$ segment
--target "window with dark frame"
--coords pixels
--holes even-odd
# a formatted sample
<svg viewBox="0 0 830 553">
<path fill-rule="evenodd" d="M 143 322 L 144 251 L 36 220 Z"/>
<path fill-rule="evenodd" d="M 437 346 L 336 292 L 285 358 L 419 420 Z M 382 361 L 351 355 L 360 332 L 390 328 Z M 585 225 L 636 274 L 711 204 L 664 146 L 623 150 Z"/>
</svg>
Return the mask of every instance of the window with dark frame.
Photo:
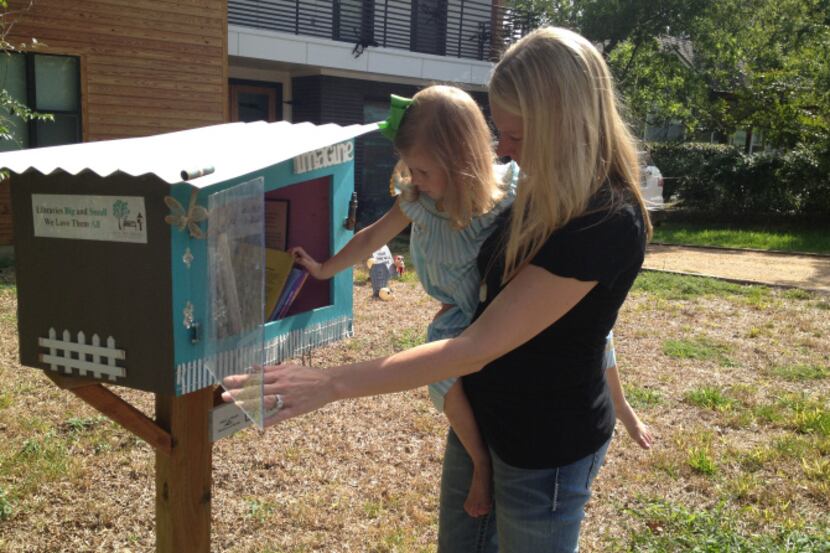
<svg viewBox="0 0 830 553">
<path fill-rule="evenodd" d="M 374 2 L 367 0 L 334 0 L 333 34 L 332 39 L 355 43 L 363 46 L 376 45 L 374 41 Z"/>
<path fill-rule="evenodd" d="M 34 120 L 25 122 L 14 116 L 8 115 L 8 125 L 16 140 L 0 141 L 0 151 L 76 143 L 82 141 L 80 86 L 80 62 L 79 57 L 36 53 L 13 53 L 0 58 L 0 86 L 14 98 L 36 112 L 52 114 L 54 121 L 44 121 Z"/>
<path fill-rule="evenodd" d="M 410 51 L 444 56 L 446 52 L 447 22 L 448 12 L 448 0 L 411 0 L 411 22 Z"/>
</svg>

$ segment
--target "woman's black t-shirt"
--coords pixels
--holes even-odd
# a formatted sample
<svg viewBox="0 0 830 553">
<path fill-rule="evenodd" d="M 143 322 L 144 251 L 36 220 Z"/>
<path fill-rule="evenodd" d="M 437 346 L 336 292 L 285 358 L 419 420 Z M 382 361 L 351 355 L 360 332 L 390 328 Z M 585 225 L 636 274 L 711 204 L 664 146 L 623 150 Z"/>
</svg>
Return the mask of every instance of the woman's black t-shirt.
<svg viewBox="0 0 830 553">
<path fill-rule="evenodd" d="M 485 366 L 481 371 L 463 377 L 463 385 L 484 438 L 502 460 L 513 466 L 525 468 L 552 468 L 572 463 L 595 451 L 612 436 L 615 415 L 602 364 L 606 339 L 616 320 L 618 312 L 642 265 L 645 247 L 644 222 L 637 202 L 630 198 L 608 207 L 609 190 L 607 184 L 590 202 L 587 212 L 553 233 L 530 263 L 558 276 L 599 282 L 578 304 L 562 317 L 529 341 Z M 474 317 L 478 317 L 500 291 L 504 260 L 503 246 L 509 227 L 509 211 L 498 220 L 496 229 L 481 249 L 477 263 L 488 292 Z M 503 332 L 512 331 L 507 324 Z"/>
</svg>

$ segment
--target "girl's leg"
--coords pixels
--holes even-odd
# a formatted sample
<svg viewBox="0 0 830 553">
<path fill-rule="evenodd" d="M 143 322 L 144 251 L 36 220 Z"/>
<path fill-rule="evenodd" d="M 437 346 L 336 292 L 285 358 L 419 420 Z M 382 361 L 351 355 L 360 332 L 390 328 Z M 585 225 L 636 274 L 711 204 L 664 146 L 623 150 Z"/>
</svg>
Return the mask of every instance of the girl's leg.
<svg viewBox="0 0 830 553">
<path fill-rule="evenodd" d="M 465 512 L 464 507 L 473 473 L 473 462 L 451 428 L 448 435 L 444 459 L 441 486 L 439 520 L 438 553 L 494 553 L 498 550 L 495 535 L 494 509 L 484 517 L 472 518 Z"/>
<path fill-rule="evenodd" d="M 443 407 L 452 429 L 473 462 L 473 474 L 464 506 L 465 510 L 470 516 L 477 517 L 487 514 L 492 508 L 492 469 L 489 451 L 481 435 L 471 407 L 464 391 L 461 380 L 456 380 L 445 395 Z"/>
<path fill-rule="evenodd" d="M 553 469 L 522 469 L 508 465 L 492 454 L 495 483 L 495 503 L 497 507 L 497 527 L 499 553 L 578 553 L 579 534 L 585 506 L 591 495 L 591 485 L 603 463 L 609 442 L 593 453 L 571 464 Z"/>
<path fill-rule="evenodd" d="M 649 428 L 639 418 L 634 410 L 626 400 L 616 364 L 612 364 L 606 368 L 606 379 L 612 398 L 617 418 L 622 422 L 628 434 L 638 445 L 644 449 L 650 449 L 653 442 L 653 437 Z"/>
</svg>

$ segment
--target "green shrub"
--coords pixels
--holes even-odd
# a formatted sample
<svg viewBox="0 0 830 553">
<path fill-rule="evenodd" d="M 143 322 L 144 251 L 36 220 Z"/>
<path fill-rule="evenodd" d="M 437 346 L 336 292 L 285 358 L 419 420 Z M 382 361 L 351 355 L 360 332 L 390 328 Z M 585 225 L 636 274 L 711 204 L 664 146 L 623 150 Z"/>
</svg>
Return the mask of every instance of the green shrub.
<svg viewBox="0 0 830 553">
<path fill-rule="evenodd" d="M 665 179 L 664 196 L 668 199 L 676 194 L 680 201 L 679 207 L 686 212 L 730 217 L 741 216 L 808 216 L 820 219 L 830 215 L 830 175 L 816 152 L 802 146 L 783 154 L 764 152 L 747 156 L 733 146 L 699 143 L 652 143 L 648 146 L 655 164 L 659 167 Z"/>
<path fill-rule="evenodd" d="M 800 212 L 806 215 L 817 216 L 830 214 L 830 166 L 823 165 L 816 152 L 804 147 L 800 147 L 781 156 L 782 164 L 778 172 L 778 177 L 794 186 L 798 183 L 804 183 L 800 205 Z"/>
<path fill-rule="evenodd" d="M 715 188 L 724 180 L 723 176 L 734 173 L 736 164 L 741 154 L 736 148 L 730 146 L 701 143 L 651 143 L 648 148 L 651 152 L 653 161 L 660 170 L 664 178 L 664 196 L 667 200 L 676 194 L 683 196 L 684 205 L 699 206 L 712 205 L 719 195 Z M 715 186 L 702 186 L 706 182 L 715 184 Z"/>
</svg>

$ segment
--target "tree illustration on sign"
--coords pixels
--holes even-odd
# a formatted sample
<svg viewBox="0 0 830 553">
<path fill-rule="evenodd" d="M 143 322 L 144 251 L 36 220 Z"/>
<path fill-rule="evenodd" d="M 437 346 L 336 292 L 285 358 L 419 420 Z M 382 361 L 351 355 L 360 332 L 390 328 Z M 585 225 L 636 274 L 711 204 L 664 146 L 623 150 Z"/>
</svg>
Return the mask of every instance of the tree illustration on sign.
<svg viewBox="0 0 830 553">
<path fill-rule="evenodd" d="M 130 213 L 128 205 L 125 201 L 121 200 L 117 200 L 113 205 L 113 215 L 117 218 L 119 230 L 122 230 L 122 220 L 126 218 Z"/>
</svg>

